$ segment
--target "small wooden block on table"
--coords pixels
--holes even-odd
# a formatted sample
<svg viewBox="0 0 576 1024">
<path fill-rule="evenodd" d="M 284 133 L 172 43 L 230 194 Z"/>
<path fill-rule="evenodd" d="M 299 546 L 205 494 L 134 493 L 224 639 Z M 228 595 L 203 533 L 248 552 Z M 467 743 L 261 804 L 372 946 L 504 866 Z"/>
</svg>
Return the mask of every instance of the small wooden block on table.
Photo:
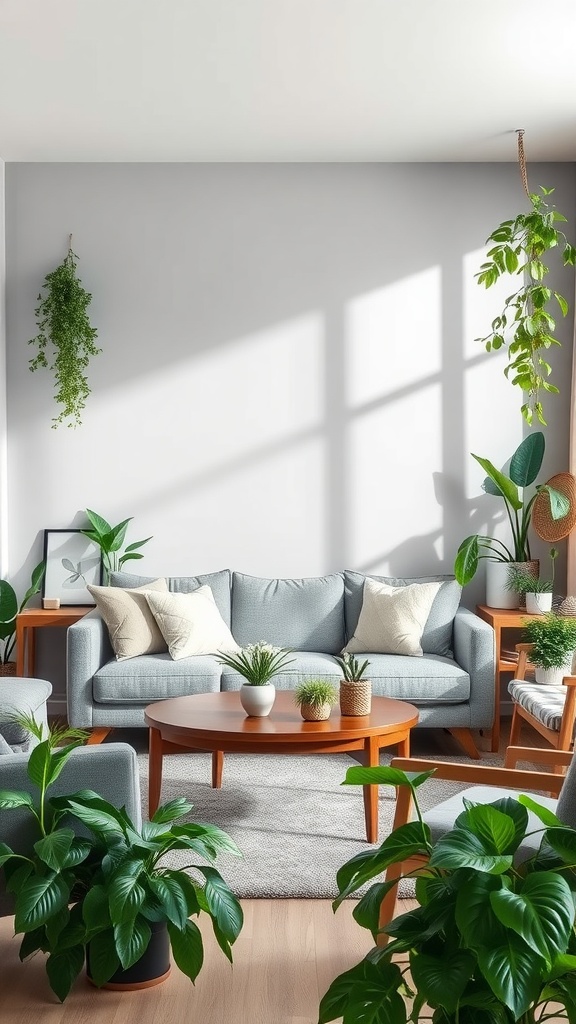
<svg viewBox="0 0 576 1024">
<path fill-rule="evenodd" d="M 293 691 L 278 691 L 272 712 L 265 718 L 247 717 L 241 706 L 238 692 L 228 691 L 168 699 L 148 706 L 145 711 L 145 719 L 150 728 L 149 753 L 149 813 L 151 818 L 159 804 L 162 776 L 162 754 L 188 750 L 212 751 L 212 787 L 221 788 L 224 752 L 287 754 L 310 754 L 364 751 L 366 766 L 379 765 L 379 752 L 382 747 L 398 745 L 399 756 L 409 756 L 410 730 L 418 722 L 419 714 L 416 707 L 406 702 L 384 697 L 372 697 L 371 715 L 344 718 L 336 708 L 328 720 L 319 722 L 304 722 L 296 705 Z M 378 786 L 370 784 L 363 787 L 367 841 L 374 844 L 378 839 Z"/>
</svg>

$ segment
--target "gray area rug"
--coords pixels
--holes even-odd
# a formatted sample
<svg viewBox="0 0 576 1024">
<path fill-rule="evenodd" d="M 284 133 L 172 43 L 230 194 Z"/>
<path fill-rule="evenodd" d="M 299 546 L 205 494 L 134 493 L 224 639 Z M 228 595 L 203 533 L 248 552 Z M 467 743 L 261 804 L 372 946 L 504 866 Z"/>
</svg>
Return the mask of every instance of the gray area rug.
<svg viewBox="0 0 576 1024">
<path fill-rule="evenodd" d="M 230 834 L 244 854 L 241 859 L 227 855 L 219 858 L 217 867 L 239 898 L 333 898 L 337 895 L 336 872 L 341 865 L 356 854 L 371 848 L 366 841 L 361 787 L 341 785 L 348 766 L 358 763 L 346 754 L 297 756 L 227 754 L 225 758 L 222 790 L 212 790 L 210 783 L 211 759 L 208 753 L 165 755 L 161 802 L 184 795 L 195 805 L 188 817 L 193 821 L 216 824 Z M 421 805 L 425 809 L 466 787 L 458 784 L 430 781 L 422 789 Z M 381 786 L 379 806 L 380 843 L 391 830 L 395 804 L 394 790 Z M 139 757 L 143 798 L 147 799 L 148 757 L 142 753 Z M 169 865 L 180 867 L 190 862 L 190 853 L 176 850 L 170 857 Z M 484 753 L 482 764 L 502 764 L 499 756 Z M 436 759 L 468 762 L 465 756 L 444 756 L 441 752 Z M 381 763 L 389 763 L 390 755 L 383 751 Z"/>
</svg>

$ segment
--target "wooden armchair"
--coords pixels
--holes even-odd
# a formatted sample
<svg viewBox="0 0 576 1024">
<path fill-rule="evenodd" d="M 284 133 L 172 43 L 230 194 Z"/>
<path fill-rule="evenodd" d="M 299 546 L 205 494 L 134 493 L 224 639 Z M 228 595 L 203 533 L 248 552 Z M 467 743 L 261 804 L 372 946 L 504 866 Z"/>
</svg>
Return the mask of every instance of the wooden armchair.
<svg viewBox="0 0 576 1024">
<path fill-rule="evenodd" d="M 476 765 L 457 764 L 417 758 L 393 758 L 391 766 L 407 772 L 419 772 L 434 769 L 436 774 L 424 785 L 433 786 L 436 779 L 455 782 L 470 783 L 470 787 L 423 813 L 423 817 L 430 829 L 433 843 L 452 828 L 457 817 L 464 809 L 464 799 L 480 803 L 489 803 L 508 796 L 516 797 L 518 790 L 531 793 L 553 793 L 552 797 L 539 795 L 537 800 L 554 811 L 565 824 L 576 827 L 576 763 L 569 752 L 542 748 L 510 748 L 513 757 L 548 766 L 548 771 L 534 771 Z M 412 794 L 407 786 L 397 788 L 397 800 L 393 827 L 395 829 L 411 820 Z M 426 870 L 427 858 L 415 856 L 408 860 L 390 866 L 386 873 L 386 882 L 397 880 L 406 872 Z M 379 921 L 380 928 L 384 927 L 393 919 L 396 902 L 396 885 L 386 893 L 381 905 Z M 566 776 L 554 774 L 556 764 L 571 766 Z M 385 945 L 389 937 L 382 932 L 378 938 L 378 945 Z"/>
<path fill-rule="evenodd" d="M 513 767 L 514 763 L 507 751 L 518 746 L 523 723 L 527 723 L 557 749 L 567 751 L 572 747 L 576 713 L 576 676 L 568 675 L 564 677 L 562 686 L 554 686 L 525 681 L 529 655 L 532 648 L 531 644 L 517 644 L 516 649 L 519 653 L 519 659 L 515 677 L 509 684 L 508 689 L 513 701 L 513 713 L 510 737 L 510 746 L 506 752 L 505 767 Z"/>
</svg>

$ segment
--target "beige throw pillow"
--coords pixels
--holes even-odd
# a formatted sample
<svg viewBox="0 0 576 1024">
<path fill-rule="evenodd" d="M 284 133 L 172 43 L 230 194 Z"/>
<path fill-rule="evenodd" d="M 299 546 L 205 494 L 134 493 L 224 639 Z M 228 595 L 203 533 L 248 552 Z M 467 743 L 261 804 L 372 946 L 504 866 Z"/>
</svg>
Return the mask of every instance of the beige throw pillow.
<svg viewBox="0 0 576 1024">
<path fill-rule="evenodd" d="M 176 660 L 198 655 L 209 655 L 219 652 L 232 653 L 240 650 L 216 605 L 211 588 L 205 584 L 189 594 L 174 593 L 158 594 L 149 592 L 146 596 L 149 607 L 166 642 L 171 657 Z"/>
<path fill-rule="evenodd" d="M 166 579 L 158 579 L 141 587 L 126 589 L 116 587 L 88 586 L 88 590 L 92 595 L 108 629 L 111 645 L 118 660 L 124 660 L 138 656 L 166 651 L 166 644 L 146 601 L 146 594 L 151 591 L 158 592 L 167 592 L 168 588 Z"/>
<path fill-rule="evenodd" d="M 354 635 L 344 649 L 344 653 L 386 653 L 422 657 L 421 639 L 433 602 L 442 584 L 438 582 L 413 584 L 397 588 L 367 578 L 364 583 L 362 608 Z"/>
</svg>

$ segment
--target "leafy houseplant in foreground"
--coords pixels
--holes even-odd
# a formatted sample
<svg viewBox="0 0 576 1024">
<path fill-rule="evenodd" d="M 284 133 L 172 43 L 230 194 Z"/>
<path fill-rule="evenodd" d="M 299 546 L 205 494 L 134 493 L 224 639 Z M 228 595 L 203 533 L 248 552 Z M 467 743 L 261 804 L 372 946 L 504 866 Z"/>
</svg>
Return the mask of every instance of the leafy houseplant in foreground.
<svg viewBox="0 0 576 1024">
<path fill-rule="evenodd" d="M 489 460 L 476 455 L 472 455 L 487 474 L 482 486 L 487 493 L 503 499 L 513 541 L 510 546 L 494 537 L 476 534 L 468 537 L 460 544 L 454 566 L 454 573 L 459 583 L 464 586 L 473 579 L 477 571 L 480 559 L 488 558 L 501 562 L 526 562 L 531 560 L 529 530 L 534 502 L 538 493 L 546 492 L 549 496 L 552 519 L 557 520 L 564 518 L 570 510 L 569 500 L 564 494 L 548 485 L 535 485 L 534 493 L 529 498 L 525 492 L 534 483 L 542 465 L 545 449 L 545 440 L 542 431 L 535 431 L 525 437 L 510 460 L 509 476 L 496 468 Z"/>
<path fill-rule="evenodd" d="M 501 314 L 492 321 L 490 332 L 480 340 L 488 352 L 508 347 L 508 363 L 504 371 L 507 377 L 527 395 L 520 409 L 529 425 L 535 416 L 541 424 L 546 425 L 542 402 L 542 392 L 557 393 L 559 389 L 549 381 L 551 367 L 545 356 L 546 349 L 560 344 L 555 335 L 557 313 L 566 316 L 569 302 L 544 282 L 550 270 L 543 260 L 552 249 L 561 248 L 564 265 L 575 266 L 576 250 L 557 225 L 567 219 L 547 200 L 554 190 L 541 187 L 541 194 L 528 192 L 531 209 L 501 223 L 487 239 L 494 243 L 476 276 L 479 284 L 490 288 L 506 275 L 522 278 L 520 287 L 507 297 Z"/>
<path fill-rule="evenodd" d="M 46 966 L 50 986 L 63 1001 L 81 970 L 89 947 L 91 976 L 96 985 L 104 985 L 120 968 L 127 970 L 140 959 L 149 945 L 153 926 L 165 923 L 176 965 L 194 982 L 204 961 L 201 932 L 189 916 L 205 912 L 210 917 L 217 942 L 231 962 L 231 947 L 243 926 L 242 909 L 213 864 L 219 852 L 240 854 L 234 842 L 216 826 L 178 822 L 193 806 L 181 797 L 161 807 L 139 832 L 122 809 L 118 809 L 92 791 L 84 790 L 67 796 L 49 797 L 48 792 L 74 748 L 83 742 L 84 734 L 66 728 L 53 728 L 46 740 L 32 718 L 19 718 L 41 740 L 29 756 L 28 775 L 40 792 L 36 805 L 28 793 L 0 790 L 0 809 L 25 809 L 35 821 L 38 838 L 27 855 L 16 854 L 5 844 L 0 842 L 0 864 L 5 872 L 8 890 L 15 895 L 15 933 L 24 933 L 19 954 L 22 960 L 39 949 L 48 954 Z M 196 876 L 164 866 L 163 859 L 171 850 L 188 850 L 208 863 L 186 865 Z M 77 836 L 72 826 L 81 825 L 91 834 Z"/>
<path fill-rule="evenodd" d="M 109 583 L 111 573 L 120 570 L 126 561 L 142 559 L 143 555 L 137 550 L 153 538 L 150 537 L 127 545 L 123 553 L 121 550 L 125 540 L 128 525 L 133 517 L 128 518 L 113 527 L 101 516 L 87 508 L 86 513 L 91 525 L 91 529 L 80 531 L 100 547 L 102 554 L 105 584 Z"/>
<path fill-rule="evenodd" d="M 10 664 L 10 657 L 15 647 L 16 616 L 25 608 L 32 597 L 40 592 L 43 577 L 45 570 L 45 562 L 43 561 L 34 568 L 31 578 L 31 584 L 19 605 L 15 592 L 8 580 L 0 580 L 0 642 L 3 646 L 0 650 L 0 666 Z"/>
<path fill-rule="evenodd" d="M 63 408 L 53 422 L 54 429 L 69 418 L 68 426 L 81 425 L 81 414 L 90 393 L 86 372 L 90 357 L 99 354 L 101 350 L 96 345 L 97 330 L 91 326 L 87 311 L 92 297 L 83 287 L 76 271 L 78 257 L 71 249 L 71 235 L 68 252 L 63 262 L 44 279 L 45 297 L 38 296 L 39 304 L 35 312 L 39 334 L 28 343 L 37 346 L 37 354 L 30 362 L 30 370 L 34 371 L 42 367 L 53 370 L 55 375 L 56 402 Z M 48 355 L 49 345 L 54 350 Z"/>
<path fill-rule="evenodd" d="M 467 802 L 454 827 L 434 844 L 415 799 L 417 819 L 396 829 L 377 850 L 359 854 L 338 870 L 339 894 L 333 907 L 390 866 L 417 855 L 429 858 L 426 873 L 416 880 L 417 908 L 397 917 L 384 930 L 394 940 L 386 946 L 372 949 L 360 963 L 334 981 L 320 1003 L 319 1024 L 343 1018 L 343 1024 L 365 1021 L 393 1024 L 430 1019 L 424 1005 L 432 1008 L 435 1024 L 529 1024 L 554 1019 L 576 1019 L 576 939 L 574 931 L 576 882 L 576 831 L 563 825 L 552 812 L 525 795 L 485 805 Z M 409 786 L 413 793 L 433 772 L 405 773 L 397 768 L 349 768 L 345 782 Z M 386 891 L 400 880 L 373 883 L 352 912 L 357 922 L 378 937 L 380 903 Z M 522 862 L 515 856 L 528 834 L 533 836 L 534 853 Z M 543 823 L 535 834 L 529 823 L 528 809 Z M 399 953 L 409 962 L 397 963 Z M 550 1012 L 552 1002 L 562 1008 Z"/>
</svg>

